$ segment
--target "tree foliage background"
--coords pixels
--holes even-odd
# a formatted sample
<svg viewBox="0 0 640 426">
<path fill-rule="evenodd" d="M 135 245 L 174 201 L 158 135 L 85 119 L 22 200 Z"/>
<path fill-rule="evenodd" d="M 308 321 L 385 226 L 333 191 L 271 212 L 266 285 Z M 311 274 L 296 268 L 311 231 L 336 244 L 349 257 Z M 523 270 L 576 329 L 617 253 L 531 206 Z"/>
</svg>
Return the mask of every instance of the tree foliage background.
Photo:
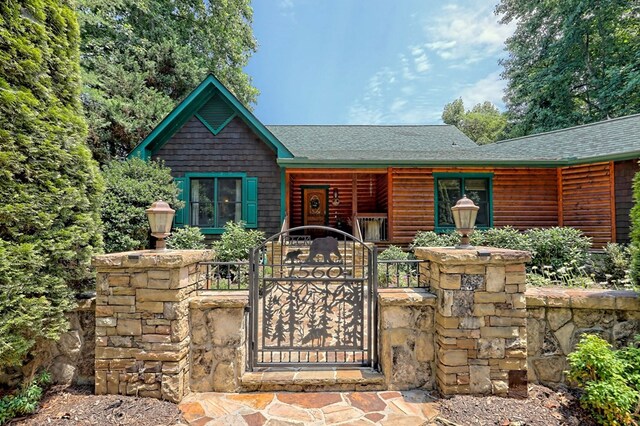
<svg viewBox="0 0 640 426">
<path fill-rule="evenodd" d="M 504 67 L 503 77 L 509 81 L 505 98 L 510 124 L 508 137 L 515 137 L 583 124 L 640 112 L 640 0 L 587 0 L 537 1 L 501 0 L 495 11 L 503 16 L 502 23 L 517 22 L 516 32 L 506 41 L 509 57 L 501 62 Z"/>
<path fill-rule="evenodd" d="M 460 98 L 452 102 L 445 105 L 442 115 L 442 119 L 445 124 L 454 125 L 472 140 L 479 144 L 486 144 L 491 143 L 503 138 L 503 134 L 507 121 L 505 114 L 501 113 L 494 104 L 488 101 L 477 104 L 467 111 L 465 111 L 464 101 Z"/>
<path fill-rule="evenodd" d="M 33 345 L 43 339 L 56 337 L 67 325 L 63 313 L 74 303 L 73 290 L 83 287 L 90 276 L 89 263 L 91 254 L 102 246 L 99 212 L 99 201 L 103 185 L 98 169 L 85 143 L 86 129 L 80 102 L 79 29 L 73 6 L 67 0 L 6 0 L 0 3 L 0 367 L 19 364 Z"/>
<path fill-rule="evenodd" d="M 124 156 L 164 118 L 208 73 L 212 73 L 219 79 L 247 106 L 255 102 L 258 92 L 251 84 L 251 78 L 242 71 L 256 47 L 251 26 L 253 13 L 249 0 L 78 0 L 78 10 L 82 33 L 81 60 L 84 84 L 82 96 L 89 128 L 88 141 L 96 159 L 101 163 Z"/>
</svg>

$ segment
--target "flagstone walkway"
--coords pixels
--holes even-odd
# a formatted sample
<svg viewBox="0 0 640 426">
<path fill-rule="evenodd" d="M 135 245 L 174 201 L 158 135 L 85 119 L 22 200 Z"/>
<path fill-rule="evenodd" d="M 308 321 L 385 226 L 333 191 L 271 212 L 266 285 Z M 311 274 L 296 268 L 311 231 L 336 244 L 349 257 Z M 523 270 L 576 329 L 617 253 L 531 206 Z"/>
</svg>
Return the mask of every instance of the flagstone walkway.
<svg viewBox="0 0 640 426">
<path fill-rule="evenodd" d="M 199 393 L 188 395 L 179 406 L 190 426 L 241 426 L 273 426 L 358 425 L 433 425 L 438 413 L 436 401 L 427 391 L 383 391 L 375 392 L 279 393 L 246 393 L 242 394 L 208 393 Z"/>
</svg>

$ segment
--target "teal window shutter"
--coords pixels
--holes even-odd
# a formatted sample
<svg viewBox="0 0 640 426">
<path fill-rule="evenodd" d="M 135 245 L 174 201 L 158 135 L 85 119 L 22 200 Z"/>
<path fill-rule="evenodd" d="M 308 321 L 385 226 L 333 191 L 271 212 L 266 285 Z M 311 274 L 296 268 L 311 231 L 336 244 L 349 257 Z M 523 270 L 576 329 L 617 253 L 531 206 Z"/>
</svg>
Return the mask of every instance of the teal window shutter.
<svg viewBox="0 0 640 426">
<path fill-rule="evenodd" d="M 258 201 L 258 185 L 256 177 L 248 177 L 245 179 L 246 189 L 244 192 L 245 196 L 245 200 L 244 204 L 245 212 L 244 219 L 246 223 L 246 228 L 257 228 L 258 224 L 257 199 Z"/>
<path fill-rule="evenodd" d="M 182 227 L 187 224 L 186 217 L 187 208 L 186 204 L 187 200 L 186 192 L 187 182 L 187 178 L 182 177 L 180 178 L 174 178 L 174 180 L 177 185 L 179 190 L 178 197 L 179 200 L 185 203 L 184 207 L 180 209 L 176 209 L 175 217 L 174 222 L 175 227 Z"/>
</svg>

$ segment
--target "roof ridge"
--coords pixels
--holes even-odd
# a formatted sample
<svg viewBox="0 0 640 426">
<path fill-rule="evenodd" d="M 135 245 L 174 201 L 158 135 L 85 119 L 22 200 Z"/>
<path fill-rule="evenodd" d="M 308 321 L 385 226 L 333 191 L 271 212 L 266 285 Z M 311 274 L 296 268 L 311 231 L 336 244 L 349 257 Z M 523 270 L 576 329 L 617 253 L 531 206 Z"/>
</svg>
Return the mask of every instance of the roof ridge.
<svg viewBox="0 0 640 426">
<path fill-rule="evenodd" d="M 494 142 L 494 144 L 501 144 L 524 139 L 533 138 L 546 135 L 565 132 L 581 128 L 589 127 L 599 125 L 606 124 L 617 121 L 620 121 L 633 118 L 640 117 L 640 113 L 636 113 L 638 114 L 634 114 L 618 117 L 612 118 L 570 127 L 543 132 L 519 137 L 515 138 L 498 141 Z M 493 144 L 486 144 L 484 145 L 478 145 L 481 146 L 489 146 Z"/>
<path fill-rule="evenodd" d="M 456 127 L 448 124 L 409 124 L 405 125 L 399 124 L 390 125 L 378 124 L 267 124 L 266 127 L 395 127 L 399 128 L 406 127 Z"/>
</svg>

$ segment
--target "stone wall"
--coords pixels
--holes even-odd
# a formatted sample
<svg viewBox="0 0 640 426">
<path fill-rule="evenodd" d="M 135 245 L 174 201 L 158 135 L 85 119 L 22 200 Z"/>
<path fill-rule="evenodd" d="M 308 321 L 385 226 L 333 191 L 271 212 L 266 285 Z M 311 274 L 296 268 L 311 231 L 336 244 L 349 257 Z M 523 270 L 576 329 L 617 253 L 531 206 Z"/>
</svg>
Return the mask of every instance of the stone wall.
<svg viewBox="0 0 640 426">
<path fill-rule="evenodd" d="M 437 388 L 443 395 L 466 394 L 487 394 L 525 396 L 527 392 L 527 352 L 526 341 L 525 264 L 530 258 L 529 252 L 488 248 L 467 250 L 448 248 L 416 248 L 415 253 L 417 258 L 429 261 L 421 266 L 437 299 L 435 314 L 435 367 Z"/>
<path fill-rule="evenodd" d="M 423 389 L 434 389 L 434 307 L 436 303 L 435 296 L 423 289 L 379 289 L 378 295 L 379 307 L 379 361 L 385 377 L 385 383 L 388 389 L 392 390 Z"/>
<path fill-rule="evenodd" d="M 549 386 L 554 387 L 565 382 L 565 372 L 569 367 L 565 356 L 573 351 L 583 332 L 597 334 L 617 347 L 623 346 L 630 342 L 636 334 L 640 334 L 640 300 L 637 293 L 630 291 L 536 288 L 531 288 L 526 292 L 527 314 L 529 380 Z"/>
<path fill-rule="evenodd" d="M 95 333 L 95 299 L 86 299 L 77 301 L 77 307 L 66 314 L 69 324 L 69 329 L 61 335 L 58 341 L 48 341 L 31 351 L 38 354 L 36 362 L 50 372 L 54 383 L 63 385 L 78 384 L 82 385 L 94 383 Z M 22 382 L 24 375 L 28 375 L 32 365 L 28 364 L 22 369 L 15 368 L 0 371 L 0 386 L 14 388 Z"/>
<path fill-rule="evenodd" d="M 194 392 L 234 392 L 240 390 L 240 380 L 245 369 L 246 351 L 246 330 L 247 314 L 244 309 L 248 304 L 248 291 L 222 292 L 208 292 L 204 295 L 193 297 L 190 302 L 190 333 L 191 339 L 189 360 L 191 365 L 190 389 Z"/>
<path fill-rule="evenodd" d="M 189 328 L 189 299 L 196 287 L 197 280 L 201 273 L 198 262 L 212 259 L 212 251 L 181 250 L 148 251 L 108 254 L 94 257 L 93 264 L 97 269 L 96 305 L 95 394 L 114 394 L 147 396 L 178 402 L 189 390 L 189 361 L 188 357 L 191 338 Z"/>
</svg>

